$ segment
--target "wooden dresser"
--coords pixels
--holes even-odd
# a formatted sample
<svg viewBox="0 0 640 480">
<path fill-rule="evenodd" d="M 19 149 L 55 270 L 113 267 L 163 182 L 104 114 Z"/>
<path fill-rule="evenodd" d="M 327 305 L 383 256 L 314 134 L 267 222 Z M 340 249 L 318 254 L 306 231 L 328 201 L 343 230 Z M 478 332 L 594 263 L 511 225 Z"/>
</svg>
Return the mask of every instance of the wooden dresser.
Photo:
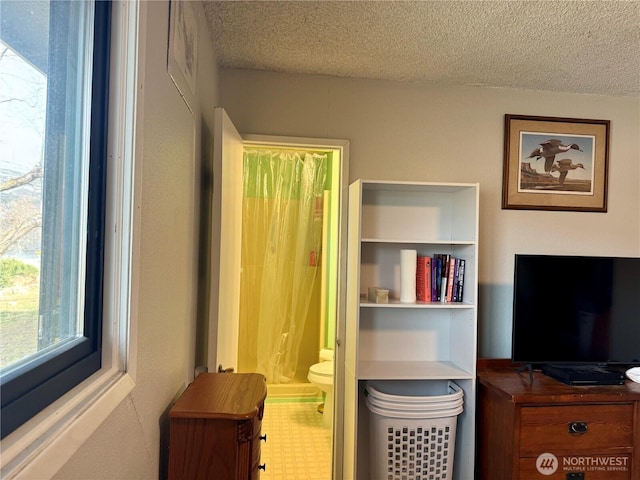
<svg viewBox="0 0 640 480">
<path fill-rule="evenodd" d="M 478 370 L 478 421 L 477 476 L 478 480 L 640 480 L 640 385 L 628 380 L 623 386 L 569 386 L 537 372 L 533 373 L 533 384 L 529 384 L 529 373 L 517 373 L 515 369 L 503 370 Z"/>
<path fill-rule="evenodd" d="M 201 373 L 187 388 L 170 411 L 169 480 L 176 480 L 257 480 L 265 466 L 260 464 L 260 442 L 267 437 L 260 437 L 266 391 L 265 378 L 260 374 Z"/>
</svg>

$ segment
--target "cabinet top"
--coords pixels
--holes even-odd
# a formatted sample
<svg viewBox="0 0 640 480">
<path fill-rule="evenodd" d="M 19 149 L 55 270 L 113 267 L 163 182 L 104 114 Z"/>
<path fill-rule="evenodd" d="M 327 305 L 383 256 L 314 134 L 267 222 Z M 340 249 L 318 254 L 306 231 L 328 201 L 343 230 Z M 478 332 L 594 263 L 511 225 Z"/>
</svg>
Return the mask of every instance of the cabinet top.
<svg viewBox="0 0 640 480">
<path fill-rule="evenodd" d="M 515 404 L 539 404 L 617 402 L 640 401 L 640 384 L 627 380 L 624 385 L 608 386 L 570 386 L 549 377 L 536 370 L 533 374 L 533 384 L 529 384 L 529 377 L 527 372 L 518 373 L 515 369 L 489 369 L 487 370 L 478 370 L 478 380 L 480 384 L 497 395 Z"/>
<path fill-rule="evenodd" d="M 169 412 L 170 418 L 210 418 L 240 420 L 253 418 L 258 415 L 260 408 L 264 402 L 267 393 L 265 376 L 259 374 L 213 373 L 201 373 L 187 388 Z"/>
</svg>

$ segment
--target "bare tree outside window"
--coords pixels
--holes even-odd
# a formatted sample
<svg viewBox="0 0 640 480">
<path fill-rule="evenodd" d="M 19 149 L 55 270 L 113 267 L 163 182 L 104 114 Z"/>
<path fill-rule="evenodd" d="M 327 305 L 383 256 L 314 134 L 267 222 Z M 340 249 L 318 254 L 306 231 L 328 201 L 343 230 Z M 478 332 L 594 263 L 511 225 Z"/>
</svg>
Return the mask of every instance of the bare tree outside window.
<svg viewBox="0 0 640 480">
<path fill-rule="evenodd" d="M 42 219 L 42 193 L 43 159 L 46 104 L 46 76 L 36 67 L 0 41 L 0 369 L 36 352 L 38 348 L 38 322 L 40 279 L 40 258 Z"/>
<path fill-rule="evenodd" d="M 0 390 L 0 437 L 4 438 L 39 412 L 101 368 L 106 192 L 111 2 L 63 0 L 34 0 L 27 2 L 2 2 L 2 28 L 0 32 Z"/>
</svg>

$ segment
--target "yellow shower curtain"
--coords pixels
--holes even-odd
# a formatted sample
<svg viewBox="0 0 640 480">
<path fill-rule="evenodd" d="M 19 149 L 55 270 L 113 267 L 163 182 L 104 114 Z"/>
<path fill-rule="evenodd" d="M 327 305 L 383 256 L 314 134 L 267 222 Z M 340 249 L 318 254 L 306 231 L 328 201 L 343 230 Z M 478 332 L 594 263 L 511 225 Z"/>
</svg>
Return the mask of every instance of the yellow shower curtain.
<svg viewBox="0 0 640 480">
<path fill-rule="evenodd" d="M 241 261 L 240 328 L 240 341 L 244 354 L 238 365 L 240 371 L 256 371 L 265 375 L 269 383 L 285 383 L 294 377 L 305 323 L 314 286 L 320 279 L 320 257 L 322 249 L 322 201 L 327 172 L 327 154 L 283 150 L 251 149 L 244 152 L 243 179 L 243 227 Z"/>
</svg>

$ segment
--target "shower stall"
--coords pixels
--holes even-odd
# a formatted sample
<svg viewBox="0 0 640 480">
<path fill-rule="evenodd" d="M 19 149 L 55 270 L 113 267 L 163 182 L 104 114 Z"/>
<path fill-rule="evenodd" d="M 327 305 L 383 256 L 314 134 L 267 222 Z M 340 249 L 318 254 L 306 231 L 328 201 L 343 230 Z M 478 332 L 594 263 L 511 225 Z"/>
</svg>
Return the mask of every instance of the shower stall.
<svg viewBox="0 0 640 480">
<path fill-rule="evenodd" d="M 326 259 L 331 254 L 328 239 L 329 224 L 327 212 L 330 208 L 331 168 L 331 152 L 252 147 L 244 149 L 242 176 L 242 231 L 238 342 L 238 372 L 261 372 L 266 378 L 272 394 L 277 391 L 290 395 L 303 395 L 314 391 L 306 379 L 309 366 L 318 361 L 319 348 L 334 341 L 327 339 L 327 324 L 335 322 L 326 306 L 333 302 L 327 295 L 328 268 Z"/>
</svg>

